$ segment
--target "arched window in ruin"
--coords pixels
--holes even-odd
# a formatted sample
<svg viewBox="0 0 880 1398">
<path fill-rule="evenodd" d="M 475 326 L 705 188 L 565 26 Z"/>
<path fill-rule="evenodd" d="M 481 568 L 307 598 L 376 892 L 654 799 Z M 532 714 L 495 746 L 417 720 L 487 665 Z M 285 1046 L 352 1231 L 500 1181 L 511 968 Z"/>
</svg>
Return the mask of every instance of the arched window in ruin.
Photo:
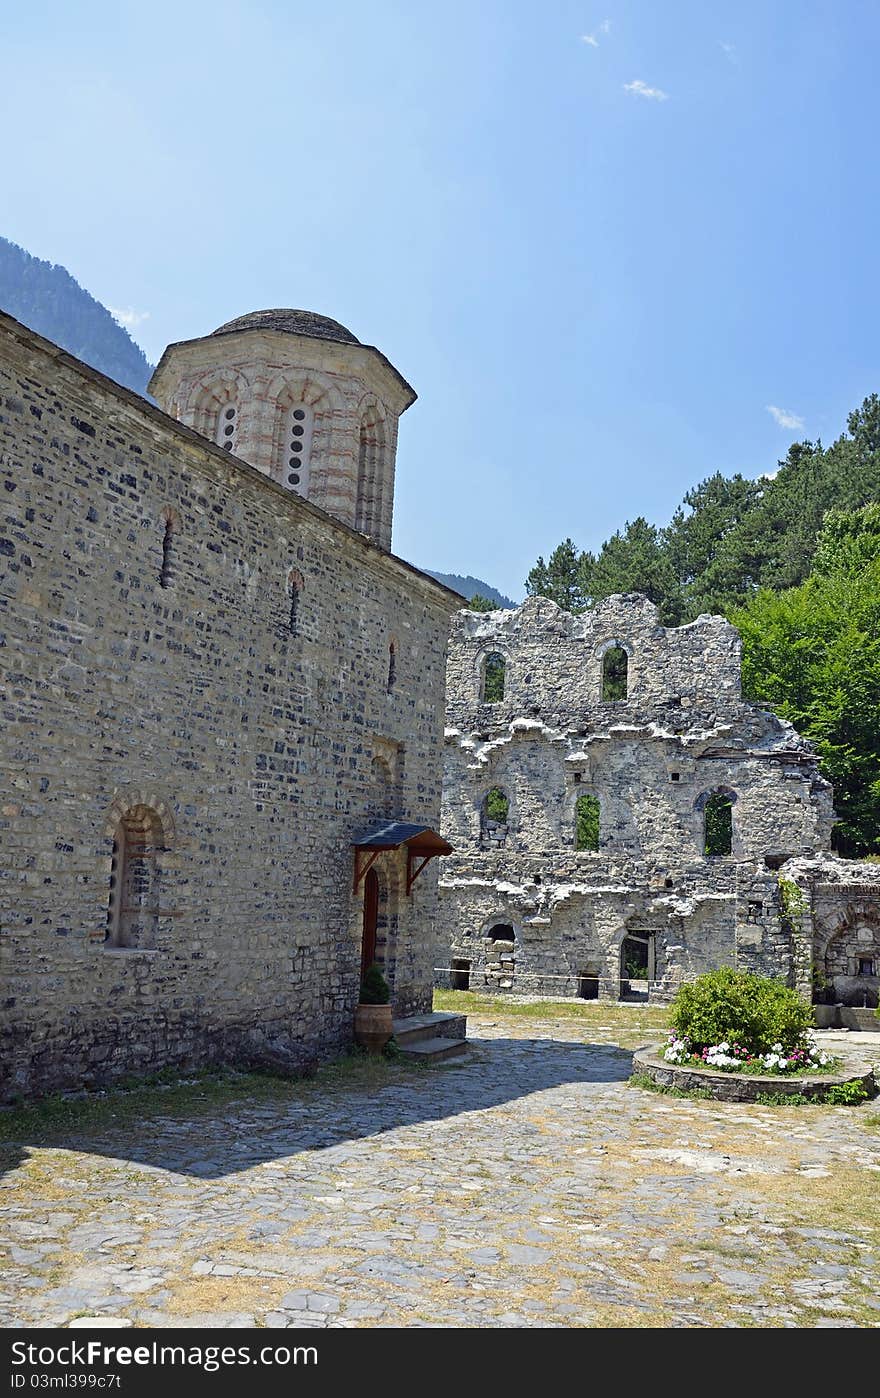
<svg viewBox="0 0 880 1398">
<path fill-rule="evenodd" d="M 396 640 L 392 638 L 389 644 L 387 682 L 387 691 L 390 693 L 394 688 L 396 681 L 396 665 L 397 645 Z"/>
<path fill-rule="evenodd" d="M 486 935 L 489 940 L 493 942 L 504 942 L 515 943 L 515 932 L 512 925 L 504 923 L 498 923 L 491 926 Z"/>
<path fill-rule="evenodd" d="M 287 580 L 287 591 L 289 602 L 288 627 L 291 635 L 295 636 L 299 634 L 300 616 L 300 604 L 304 583 L 303 575 L 296 569 L 290 569 Z"/>
<path fill-rule="evenodd" d="M 498 652 L 492 652 L 487 654 L 483 662 L 482 673 L 482 703 L 497 703 L 503 700 L 505 692 L 505 682 L 506 662 L 504 656 Z"/>
<path fill-rule="evenodd" d="M 146 805 L 136 805 L 125 812 L 114 832 L 105 942 L 111 948 L 149 948 L 155 946 L 159 901 L 157 857 L 164 849 L 164 835 L 162 821 L 156 811 Z"/>
<path fill-rule="evenodd" d="M 355 526 L 358 531 L 374 537 L 379 533 L 383 505 L 386 437 L 384 420 L 378 406 L 370 405 L 364 411 L 360 419 L 358 445 L 358 469 L 355 520 Z"/>
<path fill-rule="evenodd" d="M 593 794 L 583 794 L 577 800 L 575 806 L 575 850 L 595 851 L 599 850 L 600 824 L 600 807 L 598 799 Z"/>
<path fill-rule="evenodd" d="M 736 797 L 735 793 L 726 788 L 720 788 L 712 792 L 703 794 L 697 801 L 697 809 L 703 812 L 703 851 L 706 856 L 723 856 L 732 854 L 733 830 L 732 812 Z"/>
<path fill-rule="evenodd" d="M 494 787 L 484 797 L 481 808 L 481 841 L 485 848 L 503 847 L 506 842 L 509 826 L 509 801 L 505 792 L 499 787 Z"/>
<path fill-rule="evenodd" d="M 297 402 L 288 407 L 280 446 L 281 454 L 281 481 L 290 490 L 304 497 L 308 496 L 314 417 L 312 408 L 307 403 Z"/>
<path fill-rule="evenodd" d="M 605 651 L 602 663 L 602 700 L 608 702 L 626 699 L 628 695 L 628 653 L 618 642 Z"/>
</svg>

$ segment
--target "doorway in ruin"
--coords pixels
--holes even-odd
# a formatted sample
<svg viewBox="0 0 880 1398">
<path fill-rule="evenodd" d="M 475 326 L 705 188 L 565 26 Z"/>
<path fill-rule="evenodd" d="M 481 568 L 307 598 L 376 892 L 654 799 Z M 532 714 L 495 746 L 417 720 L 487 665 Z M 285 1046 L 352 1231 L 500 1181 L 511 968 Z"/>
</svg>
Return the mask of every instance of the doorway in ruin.
<svg viewBox="0 0 880 1398">
<path fill-rule="evenodd" d="M 470 978 L 471 964 L 470 960 L 453 958 L 451 962 L 450 989 L 467 991 L 470 987 Z"/>
<path fill-rule="evenodd" d="M 646 1001 L 648 997 L 649 985 L 655 978 L 655 936 L 654 932 L 632 930 L 621 941 L 619 975 L 620 986 L 619 999 Z"/>
</svg>

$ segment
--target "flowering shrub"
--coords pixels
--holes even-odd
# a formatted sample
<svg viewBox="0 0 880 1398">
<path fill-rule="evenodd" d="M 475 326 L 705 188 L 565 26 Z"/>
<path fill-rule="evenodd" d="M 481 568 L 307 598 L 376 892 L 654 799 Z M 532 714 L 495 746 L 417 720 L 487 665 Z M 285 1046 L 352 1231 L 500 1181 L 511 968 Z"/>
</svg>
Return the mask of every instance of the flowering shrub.
<svg viewBox="0 0 880 1398">
<path fill-rule="evenodd" d="M 766 1053 L 752 1054 L 741 1044 L 725 1040 L 717 1044 L 698 1047 L 692 1043 L 688 1036 L 670 1033 L 663 1055 L 664 1059 L 671 1064 L 713 1068 L 717 1070 L 776 1075 L 786 1073 L 827 1071 L 835 1066 L 835 1059 L 818 1048 L 813 1030 L 805 1030 L 799 1045 L 790 1050 L 785 1050 L 781 1042 L 774 1043 Z"/>
<path fill-rule="evenodd" d="M 671 1023 L 679 1039 L 686 1037 L 698 1057 L 705 1048 L 735 1057 L 734 1047 L 752 1058 L 769 1053 L 788 1055 L 804 1047 L 806 1034 L 812 1022 L 812 1008 L 793 990 L 774 979 L 723 967 L 680 986 L 671 1009 Z"/>
</svg>

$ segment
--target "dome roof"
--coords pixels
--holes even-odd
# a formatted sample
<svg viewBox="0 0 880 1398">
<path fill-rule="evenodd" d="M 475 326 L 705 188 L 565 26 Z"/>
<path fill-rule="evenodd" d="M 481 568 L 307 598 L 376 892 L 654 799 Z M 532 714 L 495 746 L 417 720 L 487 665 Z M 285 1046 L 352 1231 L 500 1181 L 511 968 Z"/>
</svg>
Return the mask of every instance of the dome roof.
<svg viewBox="0 0 880 1398">
<path fill-rule="evenodd" d="M 234 319 L 220 326 L 212 334 L 218 335 L 250 330 L 270 330 L 352 344 L 360 343 L 352 333 L 337 321 L 305 310 L 280 308 L 256 311 Z"/>
</svg>

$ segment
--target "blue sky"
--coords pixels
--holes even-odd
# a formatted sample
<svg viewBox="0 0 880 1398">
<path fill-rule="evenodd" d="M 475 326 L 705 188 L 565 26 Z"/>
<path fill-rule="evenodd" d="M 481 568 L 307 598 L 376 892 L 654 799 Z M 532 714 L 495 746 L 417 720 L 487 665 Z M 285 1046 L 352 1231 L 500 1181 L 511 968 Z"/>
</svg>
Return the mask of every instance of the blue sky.
<svg viewBox="0 0 880 1398">
<path fill-rule="evenodd" d="M 4 142 L 0 232 L 39 256 L 61 263 L 104 304 L 135 314 L 131 332 L 154 360 L 168 341 L 205 333 L 233 316 L 268 305 L 302 306 L 337 318 L 392 359 L 421 395 L 401 423 L 394 550 L 422 566 L 479 575 L 519 600 L 529 566 L 566 536 L 591 548 L 636 514 L 664 524 L 687 488 L 715 470 L 760 475 L 798 438 L 832 440 L 867 393 L 880 389 L 877 138 L 880 127 L 880 7 L 871 0 L 517 2 L 400 0 L 247 0 L 30 2 L 4 14 L 0 74 Z"/>
</svg>

